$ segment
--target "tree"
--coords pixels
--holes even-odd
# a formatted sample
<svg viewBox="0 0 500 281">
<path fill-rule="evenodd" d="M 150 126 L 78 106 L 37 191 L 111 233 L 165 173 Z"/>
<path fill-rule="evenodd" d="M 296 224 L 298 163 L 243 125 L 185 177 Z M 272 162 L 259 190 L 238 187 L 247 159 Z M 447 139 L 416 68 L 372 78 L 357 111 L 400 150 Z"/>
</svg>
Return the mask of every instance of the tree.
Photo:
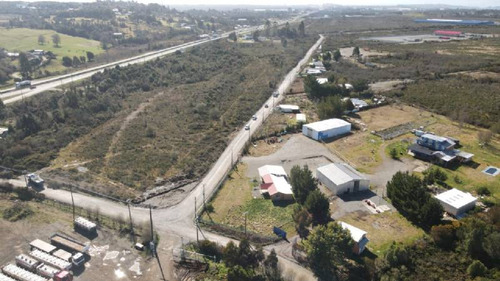
<svg viewBox="0 0 500 281">
<path fill-rule="evenodd" d="M 487 236 L 486 237 L 483 242 L 483 248 L 484 250 L 492 260 L 500 261 L 500 232 L 498 231 L 497 231 L 492 233 Z"/>
<path fill-rule="evenodd" d="M 452 224 L 448 224 L 444 225 L 437 225 L 432 227 L 430 233 L 430 234 L 437 246 L 447 250 L 450 250 L 454 248 L 454 245 L 457 238 L 456 235 L 456 227 Z"/>
<path fill-rule="evenodd" d="M 338 62 L 340 60 L 341 56 L 341 54 L 339 50 L 336 50 L 333 55 L 334 60 Z"/>
<path fill-rule="evenodd" d="M 478 132 L 478 140 L 480 144 L 488 145 L 491 141 L 493 135 L 491 131 L 489 130 L 482 130 Z"/>
<path fill-rule="evenodd" d="M 298 203 L 302 205 L 306 200 L 310 192 L 317 189 L 317 184 L 315 180 L 312 175 L 312 173 L 306 165 L 301 168 L 296 164 L 291 170 L 290 175 L 290 182 L 295 199 Z"/>
<path fill-rule="evenodd" d="M 390 155 L 392 159 L 399 160 L 400 158 L 398 151 L 397 152 L 396 147 L 395 149 L 394 147 L 390 149 Z"/>
<path fill-rule="evenodd" d="M 233 41 L 236 42 L 237 40 L 237 36 L 235 32 L 233 32 L 229 34 L 228 38 Z"/>
<path fill-rule="evenodd" d="M 480 261 L 478 260 L 474 260 L 467 269 L 467 272 L 471 278 L 480 277 L 484 276 L 486 274 L 487 270 L 486 266 Z"/>
<path fill-rule="evenodd" d="M 260 33 L 257 29 L 252 35 L 254 41 L 256 42 L 260 41 L 259 40 Z"/>
<path fill-rule="evenodd" d="M 368 83 L 367 81 L 362 79 L 357 79 L 359 80 L 355 80 L 352 84 L 353 86 L 353 90 L 357 92 L 361 92 L 366 90 L 370 87 L 368 87 Z"/>
<path fill-rule="evenodd" d="M 308 227 L 312 222 L 312 217 L 311 215 L 306 208 L 299 205 L 297 205 L 294 209 L 294 211 L 292 215 L 292 217 L 295 223 L 295 228 L 300 237 L 301 238 L 305 238 L 309 235 L 309 231 Z"/>
<path fill-rule="evenodd" d="M 387 193 L 394 206 L 400 213 L 411 221 L 424 227 L 428 228 L 440 222 L 443 211 L 442 207 L 436 199 L 432 198 L 426 189 L 422 181 L 417 177 L 406 172 L 397 172 L 387 184 Z"/>
<path fill-rule="evenodd" d="M 327 52 L 323 55 L 322 60 L 323 58 L 323 63 L 329 63 L 330 59 L 331 61 L 331 56 L 332 58 L 331 52 Z"/>
<path fill-rule="evenodd" d="M 79 58 L 81 63 L 84 64 L 86 61 L 86 57 L 84 56 L 80 56 Z"/>
<path fill-rule="evenodd" d="M 331 222 L 326 225 L 317 226 L 311 233 L 308 238 L 302 242 L 306 252 L 311 269 L 317 278 L 323 281 L 337 280 L 337 273 L 339 268 L 345 264 L 345 256 L 348 256 L 352 253 L 353 241 L 348 231 L 343 229 L 338 223 Z"/>
<path fill-rule="evenodd" d="M 0 98 L 0 119 L 1 119 L 5 118 L 6 114 L 6 107 L 2 100 Z"/>
<path fill-rule="evenodd" d="M 52 40 L 55 47 L 59 47 L 60 43 L 61 43 L 61 39 L 59 35 L 60 34 L 55 33 L 57 34 L 53 34 L 52 36 Z"/>
<path fill-rule="evenodd" d="M 40 45 L 44 45 L 46 41 L 45 38 L 45 36 L 43 35 L 39 35 L 38 38 L 38 44 Z"/>
<path fill-rule="evenodd" d="M 282 280 L 280 271 L 278 267 L 278 260 L 277 255 L 274 249 L 272 249 L 270 254 L 268 255 L 263 264 L 264 264 L 264 273 L 267 278 L 266 279 L 266 280 L 273 281 L 280 281 Z"/>
<path fill-rule="evenodd" d="M 436 182 L 442 185 L 444 184 L 448 177 L 447 176 L 440 168 L 436 167 L 432 167 L 424 172 L 424 176 L 423 183 L 427 185 L 430 185 L 435 183 Z"/>
<path fill-rule="evenodd" d="M 352 54 L 352 56 L 354 56 L 359 57 L 360 53 L 359 47 L 355 46 L 357 47 L 354 47 Z"/>
<path fill-rule="evenodd" d="M 334 95 L 336 96 L 330 96 L 325 98 L 322 102 L 318 103 L 317 107 L 318 113 L 319 118 L 322 120 L 333 118 L 340 118 L 344 113 L 345 107 L 344 109 L 343 103 L 339 95 Z"/>
<path fill-rule="evenodd" d="M 74 56 L 72 60 L 73 66 L 74 67 L 76 67 L 80 65 L 81 63 L 78 57 L 76 56 Z"/>
<path fill-rule="evenodd" d="M 408 264 L 410 260 L 409 257 L 409 252 L 407 248 L 403 245 L 399 245 L 394 242 L 393 243 L 387 251 L 384 258 L 391 268 L 392 267 L 397 267 Z"/>
<path fill-rule="evenodd" d="M 300 36 L 303 37 L 305 36 L 305 25 L 303 21 L 301 21 L 298 27 L 298 31 Z"/>
<path fill-rule="evenodd" d="M 328 82 L 331 83 L 335 83 L 335 77 L 333 73 L 329 75 L 328 78 Z"/>
<path fill-rule="evenodd" d="M 71 58 L 67 56 L 64 56 L 62 59 L 63 63 L 62 64 L 66 67 L 71 67 L 73 64 L 73 62 Z"/>
<path fill-rule="evenodd" d="M 94 54 L 92 52 L 88 51 L 86 52 L 87 60 L 90 62 L 94 60 Z"/>
<path fill-rule="evenodd" d="M 27 56 L 27 54 L 23 52 L 22 51 L 19 55 L 19 60 L 20 70 L 24 78 L 25 77 L 29 77 L 30 74 L 32 70 L 32 68 Z"/>
<path fill-rule="evenodd" d="M 323 193 L 319 190 L 315 190 L 310 192 L 308 196 L 304 205 L 309 212 L 312 216 L 312 221 L 314 225 L 322 224 L 326 224 L 330 219 L 329 201 Z"/>
</svg>

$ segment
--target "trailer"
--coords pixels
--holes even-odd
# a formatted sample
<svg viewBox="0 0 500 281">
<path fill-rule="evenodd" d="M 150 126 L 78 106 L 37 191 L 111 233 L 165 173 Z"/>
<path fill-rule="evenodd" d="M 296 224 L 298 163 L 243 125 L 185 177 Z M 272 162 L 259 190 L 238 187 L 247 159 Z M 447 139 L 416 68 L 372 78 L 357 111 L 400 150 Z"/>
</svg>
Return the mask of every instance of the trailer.
<svg viewBox="0 0 500 281">
<path fill-rule="evenodd" d="M 38 250 L 33 250 L 30 254 L 33 258 L 41 262 L 57 268 L 63 270 L 70 270 L 71 268 L 71 263 L 68 262 L 58 258 L 51 255 Z"/>
<path fill-rule="evenodd" d="M 52 255 L 68 262 L 71 262 L 72 254 L 62 249 L 59 249 L 52 253 Z"/>
<path fill-rule="evenodd" d="M 16 261 L 16 265 L 27 270 L 32 272 L 36 272 L 36 269 L 39 264 L 40 266 L 40 262 L 37 260 L 29 256 L 24 254 L 19 254 L 21 255 L 16 256 L 15 261 Z"/>
<path fill-rule="evenodd" d="M 58 249 L 54 246 L 49 243 L 46 242 L 39 239 L 34 239 L 30 244 L 30 250 L 32 250 L 36 249 L 46 253 L 51 254 Z"/>
<path fill-rule="evenodd" d="M 51 244 L 58 247 L 62 248 L 68 251 L 73 254 L 77 252 L 83 253 L 87 253 L 90 247 L 90 243 L 83 243 L 73 238 L 57 233 L 56 233 L 51 236 Z"/>
<path fill-rule="evenodd" d="M 31 81 L 29 80 L 23 80 L 25 81 L 16 82 L 15 85 L 16 89 L 19 89 L 27 87 L 31 87 Z"/>
<path fill-rule="evenodd" d="M 97 229 L 97 225 L 94 223 L 82 217 L 77 217 L 74 222 L 74 224 L 75 228 L 80 229 L 90 234 L 92 234 L 96 233 Z"/>
<path fill-rule="evenodd" d="M 55 275 L 61 271 L 61 270 L 55 268 L 50 266 L 43 263 L 40 263 L 36 268 L 36 273 L 46 278 L 52 279 Z"/>
<path fill-rule="evenodd" d="M 75 266 L 79 267 L 80 266 L 85 262 L 85 258 L 84 255 L 78 252 L 77 253 L 73 255 L 70 253 L 62 249 L 59 249 L 53 253 L 54 256 L 71 263 Z"/>
<path fill-rule="evenodd" d="M 6 275 L 20 281 L 47 281 L 49 280 L 40 276 L 18 267 L 12 264 L 8 264 L 2 268 L 2 272 Z"/>
<path fill-rule="evenodd" d="M 1 273 L 0 274 L 0 281 L 16 281 L 16 280 Z"/>
</svg>

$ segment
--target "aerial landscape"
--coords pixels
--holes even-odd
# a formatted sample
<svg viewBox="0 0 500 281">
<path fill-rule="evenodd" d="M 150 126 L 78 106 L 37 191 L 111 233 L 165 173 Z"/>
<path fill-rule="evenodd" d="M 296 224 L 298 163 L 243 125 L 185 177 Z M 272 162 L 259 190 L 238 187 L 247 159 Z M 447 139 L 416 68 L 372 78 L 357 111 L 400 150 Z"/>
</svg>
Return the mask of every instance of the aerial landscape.
<svg viewBox="0 0 500 281">
<path fill-rule="evenodd" d="M 500 4 L 493 0 L 475 2 L 456 1 L 396 0 L 339 2 L 289 1 L 118 1 L 0 1 L 0 281 L 187 280 L 265 281 L 412 280 L 500 280 Z"/>
</svg>

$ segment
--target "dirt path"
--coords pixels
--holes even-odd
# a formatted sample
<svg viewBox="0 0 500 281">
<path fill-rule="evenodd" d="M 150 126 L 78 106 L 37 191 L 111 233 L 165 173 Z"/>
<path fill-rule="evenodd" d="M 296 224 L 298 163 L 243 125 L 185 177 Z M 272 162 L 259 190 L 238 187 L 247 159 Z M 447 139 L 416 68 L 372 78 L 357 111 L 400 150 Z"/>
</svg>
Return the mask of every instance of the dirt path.
<svg viewBox="0 0 500 281">
<path fill-rule="evenodd" d="M 114 135 L 112 139 L 107 152 L 105 156 L 105 166 L 107 166 L 111 158 L 115 155 L 114 150 L 116 146 L 124 131 L 134 119 L 136 119 L 138 115 L 144 111 L 147 107 L 153 103 L 153 101 L 167 93 L 171 93 L 171 90 L 167 92 L 162 91 L 147 100 L 147 101 L 140 104 L 139 105 L 136 110 L 135 110 L 125 117 L 118 131 Z"/>
</svg>

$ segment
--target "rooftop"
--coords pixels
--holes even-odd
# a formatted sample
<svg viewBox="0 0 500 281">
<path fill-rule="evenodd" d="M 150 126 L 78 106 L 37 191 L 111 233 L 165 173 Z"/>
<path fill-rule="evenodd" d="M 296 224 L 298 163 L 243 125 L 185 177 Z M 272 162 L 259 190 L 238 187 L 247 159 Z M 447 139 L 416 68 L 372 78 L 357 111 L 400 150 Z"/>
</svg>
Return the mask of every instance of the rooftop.
<svg viewBox="0 0 500 281">
<path fill-rule="evenodd" d="M 269 174 L 280 176 L 287 176 L 287 174 L 283 168 L 282 166 L 274 165 L 265 165 L 259 168 L 258 167 L 259 176 L 262 177 Z"/>
<path fill-rule="evenodd" d="M 272 181 L 273 181 L 273 185 L 268 188 L 269 195 L 273 195 L 277 193 L 288 194 L 293 194 L 291 186 L 283 176 L 277 176 L 271 175 Z"/>
<path fill-rule="evenodd" d="M 319 171 L 334 183 L 337 185 L 340 185 L 349 182 L 353 180 L 362 180 L 366 179 L 364 176 L 355 170 L 350 166 L 344 163 L 333 163 L 320 167 L 317 170 Z"/>
<path fill-rule="evenodd" d="M 280 107 L 278 108 L 286 109 L 295 110 L 299 110 L 300 108 L 300 107 L 296 105 L 282 104 L 278 106 Z"/>
<path fill-rule="evenodd" d="M 305 126 L 313 130 L 318 131 L 323 131 L 331 129 L 345 126 L 349 125 L 350 127 L 350 123 L 345 121 L 341 119 L 333 118 L 334 119 L 329 119 L 312 123 L 310 123 L 303 126 Z"/>
<path fill-rule="evenodd" d="M 435 196 L 435 198 L 457 209 L 464 206 L 476 201 L 477 201 L 477 198 L 473 197 L 470 193 L 463 192 L 457 189 L 454 188 L 452 189 L 444 192 Z"/>
<path fill-rule="evenodd" d="M 344 222 L 340 221 L 339 222 L 341 226 L 344 230 L 349 230 L 351 237 L 354 241 L 359 243 L 365 236 L 368 233 L 358 228 Z"/>
</svg>

